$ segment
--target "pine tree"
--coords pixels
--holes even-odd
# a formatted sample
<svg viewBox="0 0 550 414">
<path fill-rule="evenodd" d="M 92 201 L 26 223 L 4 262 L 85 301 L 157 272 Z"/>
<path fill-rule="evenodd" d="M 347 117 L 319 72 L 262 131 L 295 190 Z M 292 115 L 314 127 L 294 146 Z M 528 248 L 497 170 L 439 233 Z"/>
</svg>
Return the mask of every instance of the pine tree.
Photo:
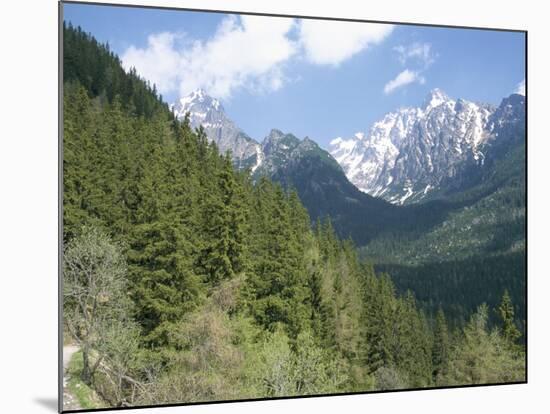
<svg viewBox="0 0 550 414">
<path fill-rule="evenodd" d="M 101 119 L 93 114 L 91 101 L 85 89 L 78 84 L 70 83 L 64 89 L 64 129 L 63 182 L 63 219 L 64 241 L 66 242 L 76 235 L 82 225 L 89 224 L 93 221 L 90 212 L 90 194 L 93 190 L 92 175 L 93 163 L 90 159 L 90 155 L 96 153 L 93 142 L 94 128 L 100 124 Z"/>
<path fill-rule="evenodd" d="M 505 290 L 502 299 L 501 303 L 498 310 L 502 325 L 502 334 L 504 338 L 507 342 L 512 347 L 516 345 L 517 341 L 521 335 L 519 331 L 516 326 L 514 318 L 514 309 L 508 290 Z"/>
<path fill-rule="evenodd" d="M 211 194 L 206 195 L 206 204 L 204 208 L 204 223 L 203 232 L 205 239 L 198 259 L 198 263 L 205 275 L 206 281 L 216 284 L 223 280 L 232 278 L 238 273 L 243 271 L 245 267 L 244 248 L 244 223 L 246 219 L 243 200 L 242 192 L 235 177 L 230 157 L 225 155 L 222 168 L 217 175 L 216 186 Z"/>
<path fill-rule="evenodd" d="M 436 316 L 434 331 L 434 336 L 432 352 L 433 374 L 435 380 L 444 375 L 447 367 L 450 349 L 448 329 L 444 313 L 440 307 Z"/>
<path fill-rule="evenodd" d="M 285 326 L 291 340 L 295 340 L 300 330 L 309 323 L 310 315 L 307 309 L 307 285 L 306 268 L 303 256 L 303 235 L 299 235 L 296 229 L 291 228 L 292 213 L 286 193 L 279 185 L 274 185 L 265 179 L 261 179 L 256 188 L 256 198 L 254 208 L 255 221 L 257 226 L 254 230 L 258 233 L 254 239 L 251 252 L 251 256 L 255 258 L 249 279 L 249 290 L 254 298 L 251 311 L 261 325 L 272 330 L 279 322 Z"/>
<path fill-rule="evenodd" d="M 393 323 L 397 304 L 395 298 L 394 286 L 387 274 L 380 277 L 375 276 L 373 271 L 366 274 L 364 291 L 365 293 L 365 317 L 364 356 L 363 358 L 370 372 L 372 373 L 382 366 L 391 366 L 395 363 L 391 349 L 394 338 L 393 331 Z"/>
<path fill-rule="evenodd" d="M 175 147 L 161 144 L 170 138 L 170 130 L 165 130 L 165 123 L 160 120 L 154 122 L 139 135 L 143 139 L 137 162 L 142 164 L 135 187 L 135 197 L 138 201 L 131 215 L 131 227 L 127 237 L 129 246 L 128 253 L 132 283 L 132 297 L 136 305 L 136 318 L 143 327 L 144 341 L 149 346 L 165 347 L 171 344 L 170 332 L 185 313 L 194 309 L 199 302 L 202 294 L 199 280 L 193 267 L 194 247 L 193 231 L 184 218 L 191 213 L 189 204 L 180 188 L 185 178 L 182 174 L 174 174 L 174 171 L 180 171 L 175 163 L 176 159 L 169 156 Z"/>
<path fill-rule="evenodd" d="M 323 338 L 324 324 L 326 320 L 326 310 L 322 292 L 322 280 L 320 271 L 318 267 L 317 263 L 313 263 L 312 267 L 309 271 L 308 292 L 309 290 L 309 303 L 311 310 L 311 328 L 316 338 Z"/>
<path fill-rule="evenodd" d="M 523 356 L 510 349 L 507 343 L 497 329 L 489 330 L 488 325 L 488 307 L 483 303 L 472 316 L 469 322 L 463 330 L 463 335 L 460 342 L 454 347 L 449 360 L 449 366 L 447 374 L 442 382 L 446 385 L 469 384 L 490 384 L 524 380 L 525 360 Z"/>
<path fill-rule="evenodd" d="M 428 328 L 427 322 L 422 311 L 418 310 L 416 305 L 416 301 L 412 293 L 408 291 L 405 296 L 397 299 L 397 305 L 392 324 L 392 336 L 391 345 L 392 359 L 397 369 L 402 373 L 406 373 L 408 385 L 414 387 L 424 387 L 430 385 L 432 377 L 432 366 L 431 353 L 432 349 L 431 334 Z"/>
</svg>

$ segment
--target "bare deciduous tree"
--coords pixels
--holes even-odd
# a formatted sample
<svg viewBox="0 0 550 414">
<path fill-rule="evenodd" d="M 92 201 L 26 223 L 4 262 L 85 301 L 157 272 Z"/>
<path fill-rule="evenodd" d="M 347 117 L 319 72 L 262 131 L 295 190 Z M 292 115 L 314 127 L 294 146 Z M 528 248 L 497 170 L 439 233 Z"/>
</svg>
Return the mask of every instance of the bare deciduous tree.
<svg viewBox="0 0 550 414">
<path fill-rule="evenodd" d="M 126 263 L 120 246 L 112 242 L 108 236 L 95 228 L 88 227 L 83 229 L 82 234 L 69 242 L 64 251 L 63 273 L 64 281 L 64 321 L 65 325 L 82 350 L 83 360 L 82 380 L 90 385 L 94 371 L 102 362 L 103 356 L 99 352 L 92 363 L 90 358 L 92 350 L 98 351 L 104 348 L 104 331 L 116 321 L 124 321 L 127 317 L 128 302 L 126 292 Z"/>
</svg>

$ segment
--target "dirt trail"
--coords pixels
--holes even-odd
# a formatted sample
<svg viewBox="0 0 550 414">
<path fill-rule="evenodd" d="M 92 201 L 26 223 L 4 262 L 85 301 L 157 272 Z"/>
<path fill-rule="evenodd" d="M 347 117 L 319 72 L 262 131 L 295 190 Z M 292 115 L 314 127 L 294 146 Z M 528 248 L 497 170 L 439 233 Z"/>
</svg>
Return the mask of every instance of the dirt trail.
<svg viewBox="0 0 550 414">
<path fill-rule="evenodd" d="M 74 345 L 65 345 L 63 348 L 63 367 L 64 371 L 63 378 L 63 410 L 76 410 L 81 409 L 77 399 L 71 392 L 68 388 L 67 385 L 70 378 L 67 372 L 68 366 L 71 359 L 75 352 L 76 352 L 80 349 Z"/>
</svg>

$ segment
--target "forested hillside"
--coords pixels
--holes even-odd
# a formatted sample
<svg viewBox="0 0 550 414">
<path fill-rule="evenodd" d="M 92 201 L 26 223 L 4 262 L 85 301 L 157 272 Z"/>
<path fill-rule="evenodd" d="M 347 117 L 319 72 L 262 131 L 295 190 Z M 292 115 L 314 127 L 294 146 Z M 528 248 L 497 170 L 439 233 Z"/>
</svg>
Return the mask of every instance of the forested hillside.
<svg viewBox="0 0 550 414">
<path fill-rule="evenodd" d="M 412 293 L 397 294 L 390 274 L 376 274 L 372 264 L 360 262 L 353 241 L 338 239 L 329 218 L 313 225 L 297 194 L 263 177 L 255 185 L 247 173 L 235 171 L 230 156 L 221 154 L 203 132 L 175 119 L 154 89 L 132 72 L 124 73 L 116 56 L 81 30 L 64 25 L 63 163 L 64 327 L 82 351 L 82 380 L 100 394 L 104 407 L 255 398 L 456 385 L 525 381 L 524 341 L 515 323 L 514 306 L 507 293 L 502 294 L 495 325 L 488 325 L 490 310 L 481 299 L 464 324 L 449 326 L 442 310 L 431 316 L 420 309 Z"/>
<path fill-rule="evenodd" d="M 448 213 L 441 222 L 422 232 L 410 235 L 394 232 L 379 237 L 361 249 L 362 257 L 377 264 L 377 268 L 391 273 L 398 288 L 402 293 L 410 288 L 432 313 L 441 305 L 452 319 L 463 319 L 476 308 L 480 300 L 486 301 L 492 308 L 496 307 L 504 290 L 510 291 L 517 310 L 518 323 L 523 325 L 525 317 L 526 250 L 525 131 L 512 130 L 509 137 L 500 136 L 504 140 L 498 143 L 498 157 L 488 160 L 484 169 L 475 171 L 470 178 L 470 186 L 446 196 L 439 202 L 448 209 Z M 426 202 L 427 206 L 437 201 Z"/>
</svg>

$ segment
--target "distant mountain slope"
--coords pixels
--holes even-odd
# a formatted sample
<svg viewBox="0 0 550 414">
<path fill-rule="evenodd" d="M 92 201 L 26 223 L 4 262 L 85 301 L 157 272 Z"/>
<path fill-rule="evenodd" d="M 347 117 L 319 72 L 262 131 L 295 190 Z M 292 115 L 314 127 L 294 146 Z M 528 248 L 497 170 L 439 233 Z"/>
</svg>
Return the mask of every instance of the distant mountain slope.
<svg viewBox="0 0 550 414">
<path fill-rule="evenodd" d="M 404 108 L 388 114 L 380 121 L 375 123 L 368 134 L 360 133 L 349 139 L 337 138 L 331 142 L 331 153 L 341 165 L 350 181 L 363 191 L 396 204 L 407 204 L 433 199 L 435 194 L 445 194 L 455 191 L 459 191 L 472 184 L 472 175 L 480 175 L 487 159 L 493 157 L 503 139 L 501 131 L 513 123 L 520 132 L 524 126 L 524 96 L 513 95 L 503 100 L 498 108 L 461 99 L 453 100 L 439 89 L 434 89 L 426 98 L 422 106 L 417 108 Z"/>
<path fill-rule="evenodd" d="M 330 154 L 318 146 L 315 142 L 308 138 L 300 140 L 291 134 L 285 134 L 278 130 L 273 130 L 264 140 L 262 146 L 265 156 L 265 161 L 255 174 L 259 176 L 264 174 L 288 188 L 293 188 L 297 190 L 299 196 L 313 220 L 324 217 L 330 216 L 336 229 L 344 237 L 352 237 L 360 242 L 364 242 L 382 231 L 386 227 L 393 225 L 392 218 L 396 211 L 396 207 L 384 201 L 370 196 L 359 191 L 346 177 L 342 169 Z"/>
<path fill-rule="evenodd" d="M 202 125 L 208 137 L 217 143 L 222 151 L 231 151 L 236 167 L 249 168 L 255 180 L 264 174 L 288 187 L 295 188 L 313 220 L 330 215 L 337 232 L 343 237 L 352 237 L 358 245 L 365 245 L 376 239 L 372 252 L 397 236 L 405 246 L 408 239 L 419 240 L 437 229 L 453 217 L 460 222 L 460 211 L 472 211 L 471 207 L 498 189 L 507 172 L 494 173 L 494 166 L 513 146 L 524 141 L 516 135 L 522 131 L 522 106 L 525 98 L 517 94 L 508 98 L 496 109 L 459 100 L 453 101 L 438 89 L 431 92 L 422 108 L 406 109 L 387 115 L 384 122 L 375 124 L 368 139 L 370 143 L 362 155 L 380 155 L 370 165 L 379 177 L 395 173 L 395 183 L 403 182 L 403 177 L 412 176 L 414 171 L 418 172 L 419 181 L 408 187 L 396 187 L 402 192 L 392 192 L 386 187 L 384 194 L 400 194 L 402 201 L 424 199 L 424 203 L 400 207 L 361 191 L 349 181 L 342 166 L 342 159 L 350 159 L 360 148 L 355 144 L 341 141 L 334 157 L 307 137 L 301 140 L 292 134 L 275 129 L 259 143 L 244 133 L 227 116 L 219 101 L 198 90 L 180 100 L 172 109 L 178 118 L 183 118 L 188 112 L 191 125 L 195 127 Z M 422 143 L 423 137 L 431 137 L 434 149 Z M 357 135 L 357 143 L 367 139 L 364 135 Z M 426 168 L 426 163 L 432 163 L 431 175 Z M 433 183 L 433 189 L 426 191 L 427 182 Z M 423 191 L 416 194 L 414 188 L 421 187 Z M 423 150 L 414 149 L 414 144 Z M 389 172 L 389 164 L 394 166 Z"/>
<path fill-rule="evenodd" d="M 191 126 L 196 128 L 202 125 L 208 138 L 216 143 L 222 151 L 231 151 L 235 165 L 242 169 L 248 168 L 255 179 L 265 175 L 287 187 L 296 189 L 300 198 L 308 210 L 312 220 L 323 217 L 330 216 L 338 233 L 344 237 L 352 237 L 359 243 L 365 243 L 375 235 L 394 225 L 399 225 L 401 220 L 395 219 L 396 207 L 383 200 L 372 197 L 359 191 L 346 177 L 343 170 L 333 157 L 308 137 L 301 140 L 292 134 L 273 129 L 260 143 L 249 137 L 228 118 L 221 103 L 208 95 L 202 90 L 197 90 L 173 105 L 172 110 L 178 119 L 183 119 L 188 113 Z"/>
<path fill-rule="evenodd" d="M 500 139 L 491 142 L 483 168 L 473 168 L 463 173 L 462 188 L 453 187 L 434 192 L 421 203 L 400 207 L 406 211 L 411 208 L 426 208 L 439 205 L 439 218 L 437 223 L 417 232 L 386 233 L 372 239 L 360 249 L 362 258 L 377 264 L 376 269 L 391 274 L 399 291 L 413 290 L 420 301 L 429 309 L 434 311 L 441 306 L 453 319 L 475 308 L 482 297 L 492 308 L 497 305 L 499 296 L 506 289 L 511 293 L 514 303 L 518 304 L 518 317 L 521 322 L 524 317 L 526 270 L 525 266 L 526 254 L 526 160 L 524 118 L 514 116 L 513 108 L 506 99 L 502 106 L 506 115 L 494 115 L 493 120 Z M 508 99 L 522 101 L 517 94 Z"/>
<path fill-rule="evenodd" d="M 517 144 L 489 169 L 485 170 L 479 183 L 462 192 L 458 192 L 447 198 L 445 202 L 439 205 L 449 211 L 438 224 L 412 237 L 408 237 L 404 234 L 397 236 L 392 234 L 379 238 L 363 248 L 364 254 L 377 262 L 393 262 L 414 264 L 468 257 L 472 255 L 488 255 L 513 252 L 525 249 L 525 144 Z M 433 201 L 421 204 L 428 206 L 438 202 Z"/>
</svg>

